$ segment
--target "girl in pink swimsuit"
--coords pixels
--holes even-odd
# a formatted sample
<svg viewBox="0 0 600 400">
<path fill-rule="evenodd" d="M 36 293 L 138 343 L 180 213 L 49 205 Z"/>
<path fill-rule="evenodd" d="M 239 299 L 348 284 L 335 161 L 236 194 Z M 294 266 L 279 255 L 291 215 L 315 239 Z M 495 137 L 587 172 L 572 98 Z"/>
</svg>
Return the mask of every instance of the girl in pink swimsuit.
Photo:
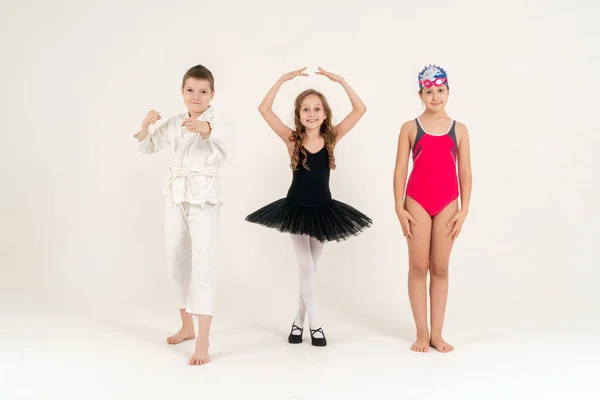
<svg viewBox="0 0 600 400">
<path fill-rule="evenodd" d="M 418 352 L 427 352 L 431 346 L 441 352 L 453 351 L 453 347 L 443 339 L 442 334 L 448 291 L 448 269 L 450 254 L 455 240 L 460 233 L 468 212 L 472 187 L 469 136 L 466 126 L 450 118 L 445 110 L 449 95 L 449 83 L 446 71 L 440 67 L 431 65 L 424 68 L 419 75 L 419 95 L 426 110 L 418 117 L 403 124 L 399 136 L 394 179 L 394 190 L 396 210 L 404 235 L 407 239 L 409 258 L 408 291 L 416 327 L 417 339 L 411 349 Z M 427 318 L 427 277 L 430 273 L 430 304 L 431 330 Z M 408 167 L 410 158 L 414 164 L 407 183 Z"/>
</svg>

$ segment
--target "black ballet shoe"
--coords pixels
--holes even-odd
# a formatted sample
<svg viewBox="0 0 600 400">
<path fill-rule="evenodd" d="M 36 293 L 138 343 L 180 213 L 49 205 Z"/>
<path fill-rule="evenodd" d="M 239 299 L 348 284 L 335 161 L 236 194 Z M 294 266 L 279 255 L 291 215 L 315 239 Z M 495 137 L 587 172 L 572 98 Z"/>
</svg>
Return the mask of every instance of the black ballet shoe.
<svg viewBox="0 0 600 400">
<path fill-rule="evenodd" d="M 323 347 L 327 345 L 327 341 L 323 332 L 322 328 L 319 328 L 314 330 L 310 328 L 311 338 L 311 344 L 314 346 Z M 313 335 L 318 332 L 319 332 L 324 336 L 321 338 L 317 338 Z"/>
<path fill-rule="evenodd" d="M 290 334 L 288 337 L 288 342 L 292 344 L 298 344 L 303 342 L 303 337 L 302 339 L 303 332 L 303 328 L 299 327 L 294 323 L 291 330 Z M 300 332 L 299 336 L 298 334 L 294 334 L 295 331 L 299 331 Z"/>
</svg>

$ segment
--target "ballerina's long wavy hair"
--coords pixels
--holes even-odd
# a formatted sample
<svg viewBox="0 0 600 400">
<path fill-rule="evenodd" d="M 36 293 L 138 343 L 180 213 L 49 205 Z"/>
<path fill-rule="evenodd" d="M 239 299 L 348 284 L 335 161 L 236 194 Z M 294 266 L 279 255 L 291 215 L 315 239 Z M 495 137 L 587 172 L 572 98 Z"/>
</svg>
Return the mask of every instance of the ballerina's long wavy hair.
<svg viewBox="0 0 600 400">
<path fill-rule="evenodd" d="M 333 170 L 336 168 L 334 153 L 334 149 L 337 135 L 332 125 L 332 114 L 331 109 L 324 95 L 313 89 L 308 89 L 298 95 L 295 101 L 294 117 L 295 125 L 295 129 L 290 136 L 289 140 L 294 143 L 294 148 L 292 153 L 290 165 L 293 170 L 298 169 L 300 161 L 300 152 L 304 155 L 302 163 L 302 167 L 309 169 L 306 163 L 307 156 L 307 152 L 302 146 L 306 133 L 305 128 L 301 121 L 300 114 L 301 105 L 305 98 L 310 95 L 315 95 L 320 98 L 326 118 L 321 125 L 320 132 L 324 139 L 325 145 L 328 155 L 329 168 Z"/>
</svg>

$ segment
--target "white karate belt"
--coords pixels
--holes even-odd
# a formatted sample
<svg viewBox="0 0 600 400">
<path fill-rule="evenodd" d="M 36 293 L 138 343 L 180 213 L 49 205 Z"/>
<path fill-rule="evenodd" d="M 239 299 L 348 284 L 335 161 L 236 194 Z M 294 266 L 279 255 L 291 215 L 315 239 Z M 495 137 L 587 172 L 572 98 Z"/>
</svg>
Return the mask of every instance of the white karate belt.
<svg viewBox="0 0 600 400">
<path fill-rule="evenodd" d="M 215 178 L 217 178 L 219 174 L 219 167 L 208 166 L 200 168 L 191 168 L 179 167 L 171 165 L 170 168 L 170 175 L 165 185 L 164 192 L 165 195 L 170 193 L 173 182 L 177 179 L 182 179 L 180 178 L 188 179 L 197 176 L 209 176 Z M 211 179 L 206 190 L 210 189 L 215 179 Z M 198 194 L 192 193 L 194 197 Z M 190 184 L 186 187 L 192 187 Z"/>
</svg>

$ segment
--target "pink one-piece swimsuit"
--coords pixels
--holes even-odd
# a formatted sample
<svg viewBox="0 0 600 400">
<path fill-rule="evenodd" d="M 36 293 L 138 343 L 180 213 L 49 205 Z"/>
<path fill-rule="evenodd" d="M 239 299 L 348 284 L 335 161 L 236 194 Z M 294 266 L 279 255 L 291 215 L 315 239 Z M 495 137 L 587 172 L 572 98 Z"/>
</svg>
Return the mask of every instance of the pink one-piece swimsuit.
<svg viewBox="0 0 600 400">
<path fill-rule="evenodd" d="M 406 188 L 406 195 L 422 206 L 429 215 L 433 217 L 458 198 L 459 190 L 457 167 L 458 149 L 455 130 L 456 121 L 453 121 L 448 131 L 443 134 L 432 134 L 425 132 L 417 117 L 416 121 L 417 133 L 412 150 L 413 167 Z"/>
</svg>

